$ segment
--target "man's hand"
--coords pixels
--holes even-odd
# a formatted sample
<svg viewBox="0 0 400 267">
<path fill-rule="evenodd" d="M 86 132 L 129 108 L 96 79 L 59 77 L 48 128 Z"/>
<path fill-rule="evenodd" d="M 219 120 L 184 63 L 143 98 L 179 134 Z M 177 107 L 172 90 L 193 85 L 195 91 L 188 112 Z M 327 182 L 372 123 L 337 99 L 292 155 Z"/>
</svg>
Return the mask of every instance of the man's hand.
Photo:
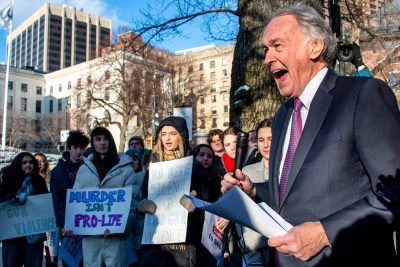
<svg viewBox="0 0 400 267">
<path fill-rule="evenodd" d="M 252 198 L 256 195 L 256 189 L 254 185 L 251 181 L 248 176 L 244 175 L 242 171 L 238 169 L 237 169 L 235 173 L 236 174 L 236 178 L 232 177 L 232 173 L 229 173 L 225 174 L 224 178 L 221 182 L 221 193 L 223 194 L 230 190 L 234 185 L 236 185 L 240 187 L 244 192 Z"/>
<path fill-rule="evenodd" d="M 278 251 L 295 257 L 303 261 L 306 261 L 315 255 L 322 250 L 325 246 L 329 245 L 329 241 L 323 228 L 321 223 L 319 222 L 307 222 L 292 228 L 285 235 L 276 237 L 271 237 L 268 241 L 268 245 L 271 247 L 275 247 Z"/>
</svg>

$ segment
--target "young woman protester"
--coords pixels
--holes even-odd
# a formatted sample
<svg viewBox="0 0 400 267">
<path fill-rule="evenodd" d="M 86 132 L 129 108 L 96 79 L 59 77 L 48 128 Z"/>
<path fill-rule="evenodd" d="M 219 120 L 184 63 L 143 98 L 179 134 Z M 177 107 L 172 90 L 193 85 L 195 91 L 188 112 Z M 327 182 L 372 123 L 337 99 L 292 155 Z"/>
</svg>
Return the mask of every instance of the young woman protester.
<svg viewBox="0 0 400 267">
<path fill-rule="evenodd" d="M 233 266 L 241 266 L 241 253 L 240 249 L 237 244 L 238 244 L 239 238 L 234 224 L 223 218 L 219 218 L 217 223 L 217 227 L 225 232 L 225 252 L 224 254 L 225 262 L 224 266 L 232 267 Z M 225 129 L 223 133 L 223 144 L 225 152 L 221 156 L 223 169 L 217 168 L 218 175 L 222 177 L 228 172 L 233 172 L 234 170 L 236 152 L 237 136 L 239 129 L 235 127 L 230 127 Z"/>
<path fill-rule="evenodd" d="M 1 181 L 0 182 L 0 202 L 10 201 L 18 205 L 24 205 L 28 196 L 48 193 L 46 183 L 43 177 L 39 175 L 38 163 L 32 154 L 28 152 L 20 152 L 13 160 L 10 165 L 3 168 L 0 172 Z M 3 267 L 20 267 L 24 266 L 31 267 L 41 267 L 43 259 L 43 246 L 45 238 L 45 234 L 35 234 L 2 241 L 2 255 Z"/>
<path fill-rule="evenodd" d="M 207 176 L 202 179 L 206 179 L 208 187 L 208 202 L 213 202 L 217 201 L 221 194 L 220 191 L 220 177 L 216 173 L 216 160 L 217 156 L 215 155 L 213 150 L 211 146 L 206 144 L 198 144 L 193 150 L 193 155 L 196 161 L 200 162 L 207 172 Z M 217 266 L 218 263 L 214 256 L 201 244 L 198 248 L 198 266 Z"/>
<path fill-rule="evenodd" d="M 131 208 L 125 234 L 110 234 L 109 229 L 105 230 L 104 235 L 98 236 L 84 236 L 82 242 L 84 266 L 91 266 L 96 267 L 105 265 L 106 266 L 127 267 L 126 243 L 126 239 L 129 235 L 131 223 L 135 216 L 136 205 L 141 198 L 140 189 L 140 184 L 132 167 L 131 159 L 128 156 L 123 154 L 119 157 L 114 140 L 109 130 L 103 127 L 97 127 L 91 131 L 91 146 L 94 152 L 87 158 L 83 157 L 84 163 L 79 169 L 73 189 L 96 188 L 105 188 L 132 187 L 132 197 Z"/>
<path fill-rule="evenodd" d="M 193 213 L 189 213 L 186 242 L 163 245 L 142 245 L 139 263 L 139 267 L 155 267 L 159 266 L 168 267 L 191 267 L 198 266 L 198 260 L 196 255 L 198 246 L 200 245 L 202 229 L 204 218 L 204 213 L 196 209 Z M 192 155 L 189 146 L 189 138 L 187 125 L 185 119 L 180 117 L 170 116 L 161 121 L 156 132 L 156 143 L 151 158 L 152 163 L 156 162 L 169 161 Z M 194 161 L 192 169 L 192 173 L 190 191 L 194 190 L 199 199 L 209 200 L 208 180 L 203 178 L 207 176 L 202 165 L 198 162 Z M 156 209 L 155 203 L 151 200 L 147 200 L 148 192 L 148 173 L 147 171 L 142 186 L 142 194 L 144 198 L 139 205 L 138 210 L 141 212 L 154 213 Z"/>
<path fill-rule="evenodd" d="M 45 248 L 45 255 L 46 267 L 50 267 L 57 266 L 57 257 L 56 253 L 58 249 L 58 243 L 54 243 L 55 236 L 58 236 L 56 231 L 54 231 L 50 233 L 46 233 Z M 39 173 L 40 177 L 41 175 L 45 180 L 48 188 L 50 191 L 50 165 L 48 160 L 46 156 L 42 152 L 38 152 L 34 154 L 34 156 L 38 163 Z"/>
</svg>

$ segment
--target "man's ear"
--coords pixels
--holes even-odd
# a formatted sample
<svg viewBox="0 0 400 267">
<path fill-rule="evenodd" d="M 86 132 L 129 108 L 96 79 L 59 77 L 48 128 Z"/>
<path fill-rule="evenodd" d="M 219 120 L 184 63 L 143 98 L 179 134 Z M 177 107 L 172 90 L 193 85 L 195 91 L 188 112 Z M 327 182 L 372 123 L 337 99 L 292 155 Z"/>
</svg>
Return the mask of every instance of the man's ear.
<svg viewBox="0 0 400 267">
<path fill-rule="evenodd" d="M 313 40 L 309 42 L 309 47 L 310 59 L 314 60 L 319 58 L 321 55 L 325 45 L 323 40 L 321 39 L 316 39 L 318 40 Z"/>
</svg>

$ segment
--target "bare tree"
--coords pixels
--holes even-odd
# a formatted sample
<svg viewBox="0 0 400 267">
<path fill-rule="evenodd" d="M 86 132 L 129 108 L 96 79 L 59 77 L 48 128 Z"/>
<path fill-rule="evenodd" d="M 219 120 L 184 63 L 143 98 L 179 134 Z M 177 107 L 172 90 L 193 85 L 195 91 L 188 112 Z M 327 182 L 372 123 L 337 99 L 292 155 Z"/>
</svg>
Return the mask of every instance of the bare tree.
<svg viewBox="0 0 400 267">
<path fill-rule="evenodd" d="M 231 40 L 236 42 L 231 78 L 230 101 L 230 124 L 241 127 L 245 130 L 253 129 L 258 122 L 266 117 L 272 117 L 284 99 L 279 94 L 274 81 L 268 70 L 263 64 L 264 50 L 261 43 L 262 31 L 266 24 L 266 19 L 275 11 L 283 6 L 290 5 L 299 1 L 291 1 L 241 0 L 236 1 L 220 0 L 204 1 L 176 0 L 163 1 L 158 7 L 150 6 L 142 12 L 146 20 L 135 23 L 135 31 L 147 36 L 147 42 L 158 41 L 181 34 L 180 26 L 186 23 L 191 23 L 194 19 L 202 18 L 202 29 L 208 32 L 210 39 L 217 40 Z M 238 108 L 233 105 L 235 98 L 234 93 L 241 85 L 246 85 L 250 88 L 249 95 L 251 104 L 247 106 Z M 168 14 L 167 10 L 174 10 L 175 15 L 171 18 L 165 18 L 163 14 Z M 319 1 L 308 1 L 319 8 Z"/>
<path fill-rule="evenodd" d="M 141 130 L 141 134 L 145 136 L 148 135 L 152 128 L 154 115 L 153 105 L 153 99 L 157 98 L 161 104 L 165 102 L 163 101 L 165 90 L 163 87 L 168 79 L 172 76 L 168 57 L 173 55 L 149 46 L 144 46 L 139 36 L 132 33 L 127 33 L 119 36 L 117 44 L 113 46 L 103 53 L 102 57 L 92 67 L 86 78 L 86 82 L 75 88 L 76 105 L 75 113 L 77 113 L 92 126 L 102 125 L 107 127 L 112 125 L 116 126 L 119 131 L 119 151 L 123 151 L 127 137 L 128 128 L 132 119 L 137 118 L 137 125 Z M 157 112 L 164 112 L 163 105 L 159 105 Z"/>
<path fill-rule="evenodd" d="M 202 19 L 202 29 L 208 33 L 210 40 L 231 40 L 236 42 L 232 70 L 230 96 L 231 101 L 230 118 L 230 124 L 241 127 L 246 130 L 253 128 L 258 122 L 266 117 L 273 117 L 277 109 L 285 99 L 279 95 L 274 81 L 267 68 L 263 64 L 264 54 L 262 45 L 260 41 L 263 30 L 271 14 L 280 8 L 300 2 L 296 1 L 237 0 L 238 1 L 218 0 L 203 1 L 183 0 L 165 0 L 156 6 L 152 5 L 142 12 L 145 20 L 135 23 L 135 31 L 146 35 L 148 42 L 159 41 L 168 38 L 173 38 L 178 34 L 184 34 L 180 28 L 183 24 L 190 23 L 198 19 Z M 367 1 L 353 0 L 345 0 L 341 6 L 344 19 L 351 27 L 353 36 L 353 41 L 357 41 L 361 32 L 365 32 L 371 36 L 377 36 L 366 22 L 370 19 L 369 15 L 377 10 L 368 11 Z M 241 85 L 246 85 L 250 88 L 248 95 L 250 104 L 244 107 L 235 107 L 233 104 L 235 100 L 235 92 Z M 303 2 L 314 7 L 322 14 L 328 14 L 329 5 L 327 1 L 308 0 Z M 400 48 L 396 47 L 387 51 L 383 61 L 371 68 L 374 74 L 380 71 L 382 64 L 386 64 L 393 55 L 397 55 Z M 166 18 L 164 14 L 170 14 L 174 13 L 172 17 Z"/>
</svg>

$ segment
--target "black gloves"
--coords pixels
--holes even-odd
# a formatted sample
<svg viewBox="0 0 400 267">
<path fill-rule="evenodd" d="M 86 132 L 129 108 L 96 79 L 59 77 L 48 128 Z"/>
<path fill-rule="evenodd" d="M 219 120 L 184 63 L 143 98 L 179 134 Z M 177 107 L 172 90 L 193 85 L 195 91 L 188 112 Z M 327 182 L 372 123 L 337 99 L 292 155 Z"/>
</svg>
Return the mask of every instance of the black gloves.
<svg viewBox="0 0 400 267">
<path fill-rule="evenodd" d="M 351 46 L 354 52 L 354 55 L 352 59 L 351 58 L 351 62 L 356 68 L 357 70 L 360 66 L 364 65 L 362 58 L 362 57 L 359 45 L 353 42 L 353 44 L 351 44 Z"/>
</svg>

